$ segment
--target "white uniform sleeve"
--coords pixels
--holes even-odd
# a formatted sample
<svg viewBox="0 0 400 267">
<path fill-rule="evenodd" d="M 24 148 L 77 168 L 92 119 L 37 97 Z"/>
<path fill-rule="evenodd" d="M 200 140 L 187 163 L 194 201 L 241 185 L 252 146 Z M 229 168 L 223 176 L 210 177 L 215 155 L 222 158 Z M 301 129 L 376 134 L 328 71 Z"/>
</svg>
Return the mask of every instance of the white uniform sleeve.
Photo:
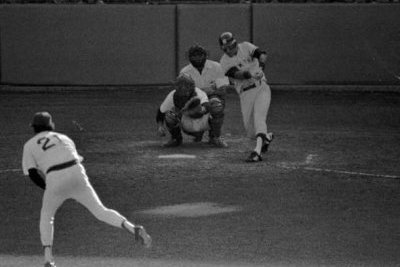
<svg viewBox="0 0 400 267">
<path fill-rule="evenodd" d="M 250 56 L 251 56 L 258 47 L 253 44 L 249 42 L 243 42 L 242 45 L 244 46 L 242 46 Z"/>
<path fill-rule="evenodd" d="M 218 88 L 225 85 L 229 85 L 229 80 L 227 76 L 225 74 L 223 70 L 221 65 L 219 63 L 216 68 L 216 77 L 215 84 L 217 88 Z"/>
<path fill-rule="evenodd" d="M 175 92 L 175 90 L 174 90 L 170 92 L 164 100 L 160 107 L 160 111 L 163 113 L 164 113 L 170 110 L 173 110 L 175 106 L 173 100 L 173 96 Z"/>
<path fill-rule="evenodd" d="M 226 73 L 229 69 L 230 68 L 229 63 L 225 54 L 221 57 L 220 62 L 220 63 L 223 73 L 226 74 Z"/>
</svg>

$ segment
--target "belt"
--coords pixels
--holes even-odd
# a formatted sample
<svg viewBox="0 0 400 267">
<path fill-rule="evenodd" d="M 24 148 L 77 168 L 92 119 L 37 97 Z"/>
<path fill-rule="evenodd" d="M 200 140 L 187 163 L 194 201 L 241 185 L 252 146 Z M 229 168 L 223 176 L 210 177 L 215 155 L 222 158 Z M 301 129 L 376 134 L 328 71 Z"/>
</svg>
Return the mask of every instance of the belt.
<svg viewBox="0 0 400 267">
<path fill-rule="evenodd" d="M 51 166 L 47 171 L 46 174 L 47 174 L 52 171 L 62 170 L 63 169 L 68 168 L 77 164 L 78 162 L 78 160 L 74 159 L 75 160 L 68 161 L 64 163 L 59 164 Z"/>
<path fill-rule="evenodd" d="M 246 87 L 245 86 L 242 90 L 242 92 L 244 92 L 248 90 L 252 89 L 256 87 L 256 84 L 251 84 L 253 85 L 250 85 Z"/>
</svg>

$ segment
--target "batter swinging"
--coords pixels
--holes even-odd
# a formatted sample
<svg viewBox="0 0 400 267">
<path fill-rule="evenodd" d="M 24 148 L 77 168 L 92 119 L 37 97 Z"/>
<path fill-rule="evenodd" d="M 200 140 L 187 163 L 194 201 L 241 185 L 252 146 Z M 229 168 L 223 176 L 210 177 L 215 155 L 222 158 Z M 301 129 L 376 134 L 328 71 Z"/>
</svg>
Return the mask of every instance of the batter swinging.
<svg viewBox="0 0 400 267">
<path fill-rule="evenodd" d="M 267 57 L 266 53 L 253 44 L 248 42 L 237 43 L 231 32 L 223 32 L 219 38 L 219 44 L 224 53 L 220 61 L 221 65 L 227 76 L 231 79 L 240 98 L 240 102 L 244 125 L 248 137 L 252 138 L 256 137 L 256 146 L 249 156 L 246 160 L 248 162 L 257 162 L 262 161 L 261 153 L 265 153 L 268 149 L 268 147 L 273 138 L 273 134 L 267 132 L 267 125 L 266 121 L 271 100 L 271 91 L 263 71 Z"/>
</svg>

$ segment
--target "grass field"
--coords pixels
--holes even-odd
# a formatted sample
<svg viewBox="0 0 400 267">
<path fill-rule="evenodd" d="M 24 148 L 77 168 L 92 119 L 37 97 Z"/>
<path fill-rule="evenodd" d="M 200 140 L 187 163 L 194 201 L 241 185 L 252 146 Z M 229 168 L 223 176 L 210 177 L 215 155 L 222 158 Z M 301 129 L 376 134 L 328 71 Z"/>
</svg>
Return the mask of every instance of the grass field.
<svg viewBox="0 0 400 267">
<path fill-rule="evenodd" d="M 46 110 L 52 113 L 58 131 L 65 133 L 75 140 L 93 185 L 105 205 L 117 210 L 130 219 L 145 226 L 153 238 L 153 247 L 146 250 L 133 242 L 133 238 L 121 230 L 99 222 L 83 207 L 72 201 L 67 201 L 56 215 L 54 251 L 58 267 L 109 266 L 244 266 L 400 266 L 400 94 L 388 92 L 304 91 L 274 90 L 268 125 L 276 137 L 262 163 L 252 164 L 243 162 L 255 143 L 245 139 L 237 95 L 228 93 L 225 123 L 223 133 L 230 148 L 220 149 L 211 147 L 205 142 L 195 145 L 186 135 L 183 147 L 164 149 L 160 145 L 168 139 L 156 137 L 155 112 L 168 91 L 164 89 L 125 90 L 85 90 L 22 92 L 0 91 L 0 181 L 0 215 L 0 267 L 24 266 L 35 267 L 43 264 L 38 225 L 42 192 L 23 176 L 21 170 L 22 145 L 33 135 L 28 123 L 36 111 Z M 168 158 L 172 154 L 184 154 L 192 157 L 180 159 Z"/>
</svg>

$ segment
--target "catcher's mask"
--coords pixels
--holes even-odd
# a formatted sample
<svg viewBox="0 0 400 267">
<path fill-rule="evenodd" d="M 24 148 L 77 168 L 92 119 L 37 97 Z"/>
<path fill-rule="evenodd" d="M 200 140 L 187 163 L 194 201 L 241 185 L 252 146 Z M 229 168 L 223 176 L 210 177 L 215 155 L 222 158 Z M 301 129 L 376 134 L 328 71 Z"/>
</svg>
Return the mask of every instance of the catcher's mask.
<svg viewBox="0 0 400 267">
<path fill-rule="evenodd" d="M 196 45 L 191 46 L 188 51 L 188 58 L 190 62 L 194 67 L 199 68 L 203 68 L 207 58 L 207 53 L 205 49 L 201 46 L 196 44 Z"/>
<path fill-rule="evenodd" d="M 222 50 L 229 55 L 233 53 L 237 47 L 237 42 L 232 33 L 230 32 L 225 32 L 221 34 L 219 38 L 219 44 Z"/>
</svg>

